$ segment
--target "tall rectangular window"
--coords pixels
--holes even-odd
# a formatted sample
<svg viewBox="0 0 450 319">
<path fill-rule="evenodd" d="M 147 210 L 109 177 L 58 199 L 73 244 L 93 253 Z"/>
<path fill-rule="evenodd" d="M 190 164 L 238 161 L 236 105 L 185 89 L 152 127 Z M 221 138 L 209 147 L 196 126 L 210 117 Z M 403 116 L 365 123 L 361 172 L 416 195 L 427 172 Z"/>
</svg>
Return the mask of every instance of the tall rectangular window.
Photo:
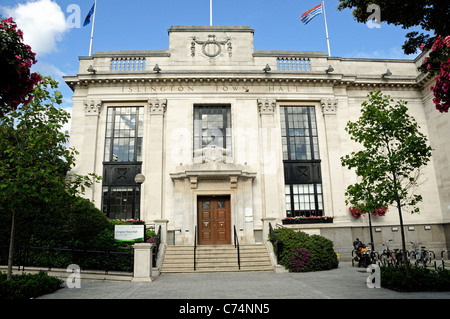
<svg viewBox="0 0 450 319">
<path fill-rule="evenodd" d="M 143 107 L 112 107 L 108 109 L 107 116 L 104 161 L 107 162 L 135 162 L 142 161 L 143 118 Z"/>
<path fill-rule="evenodd" d="M 282 135 L 283 157 L 284 160 L 310 160 L 319 159 L 319 152 L 317 131 L 315 113 L 315 108 L 311 106 L 300 107 L 296 106 L 285 106 L 280 108 Z"/>
<path fill-rule="evenodd" d="M 323 216 L 323 199 L 320 160 L 317 127 L 315 109 L 313 106 L 280 106 L 280 115 L 282 136 L 282 145 L 285 180 L 285 192 L 286 216 L 290 217 L 301 216 Z"/>
<path fill-rule="evenodd" d="M 103 171 L 103 184 L 102 205 L 104 214 L 112 219 L 140 219 L 140 185 L 135 184 L 134 177 L 141 172 L 142 161 L 143 123 L 144 107 L 109 107 L 107 113 L 107 117 L 105 141 Z"/>
<path fill-rule="evenodd" d="M 231 152 L 231 107 L 227 106 L 194 106 L 194 151 L 212 145 L 226 149 Z"/>
</svg>

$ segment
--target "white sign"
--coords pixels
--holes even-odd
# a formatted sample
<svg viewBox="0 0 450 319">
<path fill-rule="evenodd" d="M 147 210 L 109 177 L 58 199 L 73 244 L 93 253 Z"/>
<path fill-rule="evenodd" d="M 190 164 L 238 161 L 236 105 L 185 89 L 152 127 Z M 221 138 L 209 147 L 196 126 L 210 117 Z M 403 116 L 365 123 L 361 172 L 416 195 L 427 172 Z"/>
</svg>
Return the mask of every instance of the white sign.
<svg viewBox="0 0 450 319">
<path fill-rule="evenodd" d="M 129 242 L 144 241 L 145 225 L 115 225 L 114 237 L 115 241 L 124 242 Z"/>
</svg>

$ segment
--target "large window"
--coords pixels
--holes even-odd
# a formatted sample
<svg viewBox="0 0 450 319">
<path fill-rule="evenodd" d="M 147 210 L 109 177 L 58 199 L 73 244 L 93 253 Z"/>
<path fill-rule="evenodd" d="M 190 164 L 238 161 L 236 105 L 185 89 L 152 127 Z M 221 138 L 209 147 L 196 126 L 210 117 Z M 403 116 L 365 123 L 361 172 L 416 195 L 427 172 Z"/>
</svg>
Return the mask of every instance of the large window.
<svg viewBox="0 0 450 319">
<path fill-rule="evenodd" d="M 304 107 L 292 106 L 286 106 L 280 108 L 282 134 L 283 158 L 285 160 L 310 160 L 319 159 L 319 153 L 315 111 L 314 107 L 308 106 Z"/>
<path fill-rule="evenodd" d="M 103 171 L 103 183 L 102 206 L 104 214 L 112 219 L 140 219 L 140 186 L 135 183 L 134 178 L 137 174 L 141 172 L 142 160 L 143 126 L 143 121 L 144 107 L 109 107 L 107 113 L 107 117 L 105 141 Z"/>
<path fill-rule="evenodd" d="M 140 201 L 135 199 L 140 199 L 140 187 L 136 186 L 103 186 L 103 211 L 109 218 L 114 219 L 139 219 L 140 215 Z"/>
<path fill-rule="evenodd" d="M 142 149 L 143 127 L 143 107 L 114 107 L 108 108 L 104 159 L 105 162 L 131 162 L 142 161 Z"/>
<path fill-rule="evenodd" d="M 194 106 L 194 151 L 212 145 L 226 149 L 231 152 L 231 108 L 228 106 Z"/>
<path fill-rule="evenodd" d="M 318 135 L 316 123 L 315 108 L 312 106 L 281 106 L 280 109 L 282 140 L 283 160 L 284 164 L 286 216 L 290 217 L 301 216 L 323 216 L 323 199 L 320 160 L 319 152 Z"/>
</svg>

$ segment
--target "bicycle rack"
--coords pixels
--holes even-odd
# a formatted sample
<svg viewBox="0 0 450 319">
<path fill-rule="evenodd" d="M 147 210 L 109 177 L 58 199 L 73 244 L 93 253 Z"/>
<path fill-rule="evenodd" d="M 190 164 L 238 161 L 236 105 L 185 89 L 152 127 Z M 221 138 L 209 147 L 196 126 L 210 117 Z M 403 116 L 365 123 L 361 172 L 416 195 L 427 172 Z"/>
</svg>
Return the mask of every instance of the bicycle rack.
<svg viewBox="0 0 450 319">
<path fill-rule="evenodd" d="M 450 252 L 450 250 L 442 250 L 441 253 L 441 264 L 438 268 L 435 261 L 435 269 L 442 267 L 443 271 L 445 268 L 444 253 L 446 252 Z"/>
</svg>

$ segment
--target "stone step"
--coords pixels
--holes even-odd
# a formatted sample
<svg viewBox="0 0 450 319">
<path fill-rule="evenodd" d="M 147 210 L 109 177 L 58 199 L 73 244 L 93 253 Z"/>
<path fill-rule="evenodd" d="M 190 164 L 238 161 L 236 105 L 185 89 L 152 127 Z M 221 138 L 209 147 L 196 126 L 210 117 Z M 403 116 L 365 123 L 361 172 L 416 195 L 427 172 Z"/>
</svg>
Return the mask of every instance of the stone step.
<svg viewBox="0 0 450 319">
<path fill-rule="evenodd" d="M 273 267 L 270 260 L 266 247 L 263 245 L 246 245 L 240 246 L 240 260 L 241 268 L 238 267 L 237 250 L 233 245 L 227 245 L 225 246 L 198 246 L 196 250 L 196 268 L 195 272 L 220 272 L 243 271 L 273 271 Z M 194 272 L 194 246 L 168 246 L 166 249 L 164 259 L 162 264 L 161 273 L 175 273 Z"/>
</svg>

